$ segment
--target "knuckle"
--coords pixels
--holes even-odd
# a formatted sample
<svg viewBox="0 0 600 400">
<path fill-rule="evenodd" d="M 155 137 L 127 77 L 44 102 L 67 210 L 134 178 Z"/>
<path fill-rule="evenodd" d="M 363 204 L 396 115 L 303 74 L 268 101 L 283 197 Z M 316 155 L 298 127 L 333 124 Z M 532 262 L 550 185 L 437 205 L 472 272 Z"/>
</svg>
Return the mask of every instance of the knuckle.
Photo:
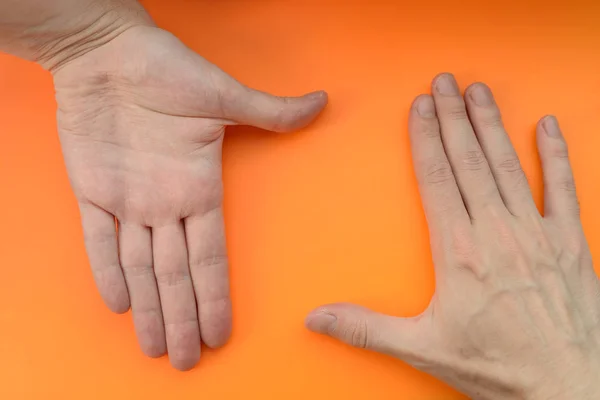
<svg viewBox="0 0 600 400">
<path fill-rule="evenodd" d="M 566 143 L 567 142 L 561 141 L 556 146 L 555 145 L 551 151 L 551 157 L 558 159 L 568 159 L 569 157 L 568 147 Z"/>
<path fill-rule="evenodd" d="M 484 168 L 486 164 L 486 158 L 484 154 L 481 150 L 475 150 L 471 151 L 467 151 L 463 157 L 463 164 L 465 169 L 468 170 L 475 171 L 480 170 Z"/>
<path fill-rule="evenodd" d="M 489 280 L 491 273 L 490 268 L 482 262 L 476 262 L 473 260 L 467 260 L 467 261 L 456 263 L 455 266 L 456 270 L 461 271 L 469 275 L 474 276 L 477 280 L 481 282 L 485 282 Z"/>
<path fill-rule="evenodd" d="M 190 281 L 190 276 L 188 272 L 180 271 L 174 271 L 172 272 L 162 272 L 156 274 L 156 279 L 158 286 L 173 287 L 179 286 L 189 281 Z"/>
<path fill-rule="evenodd" d="M 460 259 L 465 260 L 472 259 L 476 253 L 477 248 L 472 236 L 468 233 L 466 229 L 457 229 L 456 226 L 451 235 L 450 250 L 452 254 Z"/>
<path fill-rule="evenodd" d="M 213 268 L 228 267 L 228 259 L 227 255 L 215 255 L 217 256 L 195 259 L 190 259 L 190 269 L 200 269 Z"/>
<path fill-rule="evenodd" d="M 518 158 L 514 156 L 510 156 L 505 158 L 501 161 L 496 164 L 496 169 L 500 172 L 507 173 L 511 173 L 522 172 L 522 168 L 520 162 Z"/>
<path fill-rule="evenodd" d="M 565 179 L 564 179 L 557 182 L 557 188 L 563 192 L 572 193 L 574 194 L 576 191 L 576 187 L 574 179 L 572 177 Z"/>
<path fill-rule="evenodd" d="M 568 207 L 567 211 L 569 211 L 569 212 L 577 217 L 580 217 L 581 211 L 580 203 L 579 203 L 578 199 L 575 199 L 575 202 L 571 205 Z"/>
<path fill-rule="evenodd" d="M 536 269 L 549 270 L 545 272 L 557 272 L 564 271 L 568 272 L 580 270 L 582 266 L 588 265 L 585 259 L 591 259 L 591 255 L 584 236 L 579 232 L 568 229 L 563 245 L 558 249 L 546 249 L 546 251 L 540 251 L 536 265 Z"/>
<path fill-rule="evenodd" d="M 153 266 L 151 264 L 135 265 L 131 265 L 123 264 L 123 272 L 126 279 L 138 277 L 142 277 L 152 275 L 154 274 Z"/>
<path fill-rule="evenodd" d="M 523 170 L 518 157 L 513 156 L 509 156 L 496 164 L 494 169 L 498 174 L 502 175 L 506 175 L 510 177 L 509 184 L 515 189 L 524 188 L 528 187 L 528 179 Z"/>
<path fill-rule="evenodd" d="M 488 266 L 483 262 L 479 256 L 477 246 L 473 237 L 468 231 L 468 229 L 459 229 L 456 226 L 451 235 L 451 239 L 449 243 L 448 253 L 455 262 L 453 263 L 456 270 L 465 272 L 470 275 L 474 275 L 478 280 L 483 282 L 489 277 L 490 271 Z"/>
<path fill-rule="evenodd" d="M 465 107 L 463 106 L 459 106 L 448 109 L 445 113 L 445 115 L 449 120 L 458 121 L 462 121 L 468 119 L 468 115 Z"/>
<path fill-rule="evenodd" d="M 518 171 L 514 172 L 513 181 L 513 187 L 516 189 L 523 188 L 527 188 L 529 191 L 529 185 L 527 177 L 523 171 L 521 170 L 522 171 Z"/>
<path fill-rule="evenodd" d="M 428 139 L 438 139 L 440 136 L 439 126 L 434 122 L 429 122 L 429 121 L 426 123 L 422 123 L 419 128 L 420 134 L 419 132 L 419 136 L 424 137 Z"/>
<path fill-rule="evenodd" d="M 502 119 L 499 112 L 492 112 L 491 114 L 485 117 L 480 120 L 481 127 L 485 130 L 500 131 L 504 129 Z"/>
<path fill-rule="evenodd" d="M 437 185 L 446 183 L 451 182 L 454 178 L 452 169 L 450 165 L 447 161 L 441 161 L 439 162 L 433 163 L 426 168 L 425 175 L 425 182 L 428 184 Z"/>
<path fill-rule="evenodd" d="M 296 120 L 301 116 L 302 110 L 298 109 L 291 112 L 289 107 L 292 105 L 293 98 L 289 97 L 278 97 L 277 99 L 283 105 L 277 109 L 272 116 L 271 130 L 276 131 L 283 131 L 288 130 L 292 128 Z"/>
<path fill-rule="evenodd" d="M 538 262 L 534 265 L 536 276 L 539 281 L 543 282 L 545 286 L 550 287 L 555 287 L 561 283 L 562 279 L 562 273 L 558 263 L 554 260 L 550 260 L 545 262 Z"/>
<path fill-rule="evenodd" d="M 343 334 L 346 342 L 355 347 L 364 349 L 368 347 L 368 325 L 366 320 L 359 320 L 354 323 L 348 325 Z"/>
</svg>

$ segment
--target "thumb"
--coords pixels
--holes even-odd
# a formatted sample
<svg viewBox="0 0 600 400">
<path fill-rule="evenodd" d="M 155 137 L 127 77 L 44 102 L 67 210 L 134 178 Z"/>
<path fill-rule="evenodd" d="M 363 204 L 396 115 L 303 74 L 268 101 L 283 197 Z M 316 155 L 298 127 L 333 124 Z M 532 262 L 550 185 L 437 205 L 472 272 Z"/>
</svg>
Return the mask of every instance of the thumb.
<svg viewBox="0 0 600 400">
<path fill-rule="evenodd" d="M 328 101 L 327 93 L 323 91 L 318 91 L 299 97 L 280 97 L 248 88 L 238 83 L 236 90 L 229 92 L 229 96 L 223 96 L 221 106 L 227 118 L 237 124 L 254 126 L 262 129 L 279 132 L 290 132 L 304 127 L 314 120 L 324 108 Z"/>
<path fill-rule="evenodd" d="M 427 312 L 416 318 L 399 318 L 377 313 L 363 307 L 351 304 L 333 304 L 318 308 L 309 314 L 305 323 L 308 329 L 314 332 L 327 335 L 358 348 L 363 348 L 390 355 L 401 359 L 413 365 L 421 363 L 426 358 L 426 352 L 430 351 L 428 336 L 431 330 L 427 330 L 425 325 L 429 320 Z"/>
</svg>

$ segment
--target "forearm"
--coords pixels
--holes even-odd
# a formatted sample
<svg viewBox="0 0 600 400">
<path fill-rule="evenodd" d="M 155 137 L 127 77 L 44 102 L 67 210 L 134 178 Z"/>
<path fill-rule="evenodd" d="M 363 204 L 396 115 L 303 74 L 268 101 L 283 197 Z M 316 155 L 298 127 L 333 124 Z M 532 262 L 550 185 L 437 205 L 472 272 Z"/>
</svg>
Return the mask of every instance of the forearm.
<svg viewBox="0 0 600 400">
<path fill-rule="evenodd" d="M 150 17 L 136 0 L 0 0 L 0 50 L 39 63 L 45 68 L 51 70 L 56 69 L 67 62 L 109 41 L 132 26 L 153 24 Z"/>
</svg>

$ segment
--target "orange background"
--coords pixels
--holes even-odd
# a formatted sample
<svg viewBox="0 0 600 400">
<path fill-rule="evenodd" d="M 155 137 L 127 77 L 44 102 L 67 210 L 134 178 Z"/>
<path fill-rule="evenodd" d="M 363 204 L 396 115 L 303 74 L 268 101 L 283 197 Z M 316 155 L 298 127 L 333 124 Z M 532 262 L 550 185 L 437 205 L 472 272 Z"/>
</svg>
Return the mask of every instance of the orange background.
<svg viewBox="0 0 600 400">
<path fill-rule="evenodd" d="M 305 314 L 319 304 L 332 301 L 353 301 L 395 315 L 415 315 L 425 308 L 434 289 L 427 233 L 412 171 L 406 127 L 408 107 L 414 96 L 426 90 L 432 77 L 440 71 L 453 71 L 463 86 L 477 79 L 488 83 L 494 91 L 538 201 L 541 205 L 541 173 L 534 145 L 534 123 L 546 113 L 556 113 L 569 141 L 583 212 L 584 225 L 594 256 L 600 256 L 600 157 L 600 10 L 598 5 L 568 2 L 559 7 L 547 2 L 525 6 L 516 1 L 470 3 L 444 2 L 358 2 L 190 1 L 145 1 L 156 21 L 213 62 L 251 86 L 287 95 L 325 88 L 330 94 L 330 106 L 314 125 L 298 134 L 278 136 L 247 128 L 230 129 L 225 146 L 226 214 L 234 306 L 234 332 L 231 342 L 221 351 L 204 351 L 200 365 L 188 374 L 174 371 L 166 358 L 151 361 L 138 349 L 130 316 L 111 315 L 96 292 L 85 254 L 75 200 L 69 187 L 55 128 L 55 107 L 50 76 L 35 65 L 0 55 L 0 360 L 0 399 L 240 399 L 244 398 L 293 399 L 456 399 L 462 397 L 440 383 L 395 360 L 350 348 L 307 332 L 302 325 Z"/>
</svg>

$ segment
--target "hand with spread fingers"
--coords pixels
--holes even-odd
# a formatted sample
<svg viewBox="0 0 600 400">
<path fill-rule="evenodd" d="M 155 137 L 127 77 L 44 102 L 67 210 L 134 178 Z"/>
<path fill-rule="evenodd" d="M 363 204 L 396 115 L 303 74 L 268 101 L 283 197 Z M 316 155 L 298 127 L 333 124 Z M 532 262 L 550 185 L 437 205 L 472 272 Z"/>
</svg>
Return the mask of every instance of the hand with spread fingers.
<svg viewBox="0 0 600 400">
<path fill-rule="evenodd" d="M 321 307 L 309 315 L 306 322 L 309 329 L 334 337 L 355 346 L 392 355 L 442 380 L 475 399 L 600 399 L 600 288 L 579 216 L 579 207 L 565 141 L 556 119 L 549 115 L 538 122 L 537 143 L 544 173 L 545 204 L 543 216 L 538 212 L 517 155 L 502 124 L 500 112 L 488 87 L 480 83 L 469 86 L 463 97 L 453 75 L 441 74 L 433 81 L 432 95 L 420 95 L 411 107 L 409 126 L 414 166 L 428 223 L 436 275 L 436 292 L 428 308 L 419 317 L 403 318 L 382 315 L 352 304 L 334 304 Z"/>
</svg>

